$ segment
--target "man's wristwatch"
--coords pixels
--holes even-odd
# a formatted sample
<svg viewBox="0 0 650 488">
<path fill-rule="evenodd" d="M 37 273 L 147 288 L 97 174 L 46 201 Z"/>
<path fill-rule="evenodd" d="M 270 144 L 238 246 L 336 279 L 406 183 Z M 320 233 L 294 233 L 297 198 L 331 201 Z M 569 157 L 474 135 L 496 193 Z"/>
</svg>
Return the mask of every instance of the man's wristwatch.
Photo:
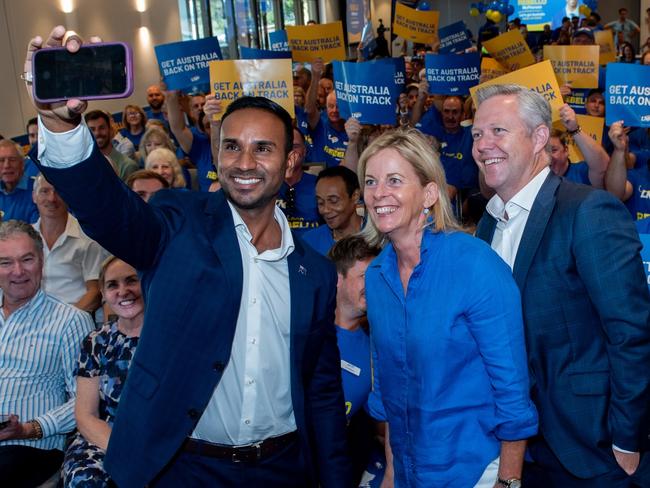
<svg viewBox="0 0 650 488">
<path fill-rule="evenodd" d="M 521 488 L 522 484 L 520 479 L 516 479 L 516 478 L 505 480 L 501 478 L 497 478 L 497 483 L 502 486 L 508 488 Z"/>
</svg>

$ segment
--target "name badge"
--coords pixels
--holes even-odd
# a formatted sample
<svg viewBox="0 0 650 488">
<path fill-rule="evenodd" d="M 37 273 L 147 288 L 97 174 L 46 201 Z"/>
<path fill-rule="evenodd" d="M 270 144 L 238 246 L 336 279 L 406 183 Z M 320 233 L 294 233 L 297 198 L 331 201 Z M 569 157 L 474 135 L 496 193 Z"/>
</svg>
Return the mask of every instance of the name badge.
<svg viewBox="0 0 650 488">
<path fill-rule="evenodd" d="M 360 376 L 361 369 L 358 367 L 342 359 L 341 360 L 341 368 L 356 376 Z"/>
</svg>

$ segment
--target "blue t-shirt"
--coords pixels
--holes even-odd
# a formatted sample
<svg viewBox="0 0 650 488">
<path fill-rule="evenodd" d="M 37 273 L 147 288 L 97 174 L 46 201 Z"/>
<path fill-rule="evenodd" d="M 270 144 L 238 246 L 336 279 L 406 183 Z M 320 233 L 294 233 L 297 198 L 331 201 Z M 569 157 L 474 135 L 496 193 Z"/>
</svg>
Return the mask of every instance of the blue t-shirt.
<svg viewBox="0 0 650 488">
<path fill-rule="evenodd" d="M 144 110 L 146 116 L 148 120 L 159 120 L 163 122 L 167 125 L 162 111 L 160 112 L 155 113 L 153 112 L 151 107 L 147 106 Z"/>
<path fill-rule="evenodd" d="M 650 137 L 648 134 L 648 129 L 644 128 L 637 128 L 629 133 L 629 147 L 631 152 L 638 152 L 644 150 L 650 150 Z"/>
<path fill-rule="evenodd" d="M 478 188 L 478 168 L 474 161 L 472 154 L 472 148 L 473 142 L 471 132 L 471 126 L 462 127 L 455 133 L 448 133 L 444 128 L 440 114 L 435 107 L 431 107 L 423 116 L 416 126 L 424 133 L 436 137 L 440 144 L 440 159 L 444 168 L 447 182 L 457 188 Z"/>
<path fill-rule="evenodd" d="M 306 232 L 319 226 L 321 222 L 317 207 L 315 190 L 317 177 L 309 173 L 303 173 L 303 175 L 298 183 L 294 187 L 294 193 L 290 196 L 290 188 L 285 181 L 281 186 L 276 203 L 281 209 L 286 216 L 290 227 L 293 231 L 299 235 L 305 234 Z"/>
<path fill-rule="evenodd" d="M 315 229 L 313 229 L 307 232 L 302 236 L 304 241 L 316 251 L 323 256 L 327 256 L 329 251 L 334 245 L 336 241 L 333 238 L 331 230 L 326 224 L 323 224 Z"/>
<path fill-rule="evenodd" d="M 0 182 L 0 219 L 3 221 L 14 219 L 23 221 L 29 223 L 35 223 L 38 219 L 39 215 L 38 210 L 33 201 L 32 193 L 33 187 L 33 179 L 24 175 L 11 193 L 7 193 L 5 188 L 4 183 Z"/>
<path fill-rule="evenodd" d="M 320 162 L 313 159 L 314 155 L 314 148 L 312 136 L 309 129 L 308 117 L 305 111 L 300 107 L 296 105 L 295 110 L 296 126 L 303 136 L 305 141 L 306 151 L 305 162 Z"/>
<path fill-rule="evenodd" d="M 211 144 L 209 137 L 192 128 L 193 138 L 192 144 L 188 156 L 197 168 L 197 176 L 200 191 L 207 191 L 212 183 L 217 180 L 217 174 L 212 162 Z"/>
<path fill-rule="evenodd" d="M 143 136 L 145 131 L 143 130 L 138 134 L 133 134 L 128 130 L 126 128 L 122 128 L 119 132 L 120 134 L 128 139 L 132 142 L 134 146 L 136 151 L 139 149 L 139 145 Z"/>
<path fill-rule="evenodd" d="M 346 149 L 348 145 L 348 137 L 345 130 L 337 131 L 331 124 L 325 112 L 322 112 L 317 126 L 310 132 L 313 140 L 313 150 L 312 161 L 317 162 L 324 162 L 327 167 L 337 166 L 344 159 Z"/>
<path fill-rule="evenodd" d="M 346 415 L 348 420 L 366 404 L 371 388 L 370 343 L 369 337 L 361 327 L 352 331 L 336 326 L 337 340 L 341 358 L 341 371 L 346 410 Z"/>
<path fill-rule="evenodd" d="M 564 175 L 560 175 L 566 179 L 575 183 L 583 184 L 591 186 L 591 183 L 589 177 L 589 167 L 585 161 L 581 161 L 576 163 L 569 163 L 567 170 Z"/>
</svg>

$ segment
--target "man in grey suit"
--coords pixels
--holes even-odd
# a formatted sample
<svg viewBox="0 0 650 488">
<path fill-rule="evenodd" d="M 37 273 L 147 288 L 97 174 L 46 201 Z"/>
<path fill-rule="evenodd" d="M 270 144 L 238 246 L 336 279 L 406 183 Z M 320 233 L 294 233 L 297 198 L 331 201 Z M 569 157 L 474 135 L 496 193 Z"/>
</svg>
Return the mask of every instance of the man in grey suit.
<svg viewBox="0 0 650 488">
<path fill-rule="evenodd" d="M 641 246 L 629 215 L 621 204 L 606 192 L 575 184 L 554 175 L 549 169 L 548 141 L 551 123 L 551 107 L 540 94 L 518 85 L 492 85 L 478 91 L 478 108 L 472 130 L 474 143 L 473 154 L 487 185 L 496 191 L 477 230 L 477 235 L 488 242 L 512 268 L 522 296 L 532 393 L 540 418 L 540 434 L 528 447 L 535 462 L 527 465 L 524 474 L 524 486 L 617 487 L 648 486 L 647 426 L 650 384 L 650 299 L 639 254 Z"/>
</svg>

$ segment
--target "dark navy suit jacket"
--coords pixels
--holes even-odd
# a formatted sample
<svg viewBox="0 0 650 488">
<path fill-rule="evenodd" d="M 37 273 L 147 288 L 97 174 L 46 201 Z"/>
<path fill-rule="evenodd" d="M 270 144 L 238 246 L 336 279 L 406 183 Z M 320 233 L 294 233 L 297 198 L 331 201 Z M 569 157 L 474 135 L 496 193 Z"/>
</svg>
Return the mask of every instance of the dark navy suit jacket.
<svg viewBox="0 0 650 488">
<path fill-rule="evenodd" d="M 578 477 L 591 478 L 610 470 L 612 458 L 611 444 L 630 451 L 646 450 L 650 391 L 650 298 L 639 253 L 641 245 L 629 215 L 623 205 L 609 193 L 569 182 L 551 173 L 542 186 L 531 210 L 517 253 L 513 273 L 521 292 L 532 389 L 531 396 L 538 408 L 541 434 L 565 468 Z M 491 243 L 497 221 L 486 213 L 478 225 L 477 236 Z"/>
<path fill-rule="evenodd" d="M 240 252 L 230 209 L 222 192 L 208 193 L 160 191 L 148 206 L 122 183 L 96 147 L 89 159 L 69 169 L 42 168 L 44 174 L 53 184 L 79 220 L 85 232 L 112 253 L 128 262 L 141 272 L 146 306 L 144 327 L 121 398 L 105 461 L 105 468 L 120 487 L 141 487 L 152 480 L 171 459 L 194 428 L 220 379 L 230 356 L 242 291 L 243 275 Z M 336 274 L 331 263 L 295 239 L 295 249 L 288 257 L 291 304 L 290 349 L 292 402 L 305 462 L 314 482 L 326 487 L 349 486 L 349 468 L 345 442 L 345 414 L 334 320 Z"/>
</svg>

